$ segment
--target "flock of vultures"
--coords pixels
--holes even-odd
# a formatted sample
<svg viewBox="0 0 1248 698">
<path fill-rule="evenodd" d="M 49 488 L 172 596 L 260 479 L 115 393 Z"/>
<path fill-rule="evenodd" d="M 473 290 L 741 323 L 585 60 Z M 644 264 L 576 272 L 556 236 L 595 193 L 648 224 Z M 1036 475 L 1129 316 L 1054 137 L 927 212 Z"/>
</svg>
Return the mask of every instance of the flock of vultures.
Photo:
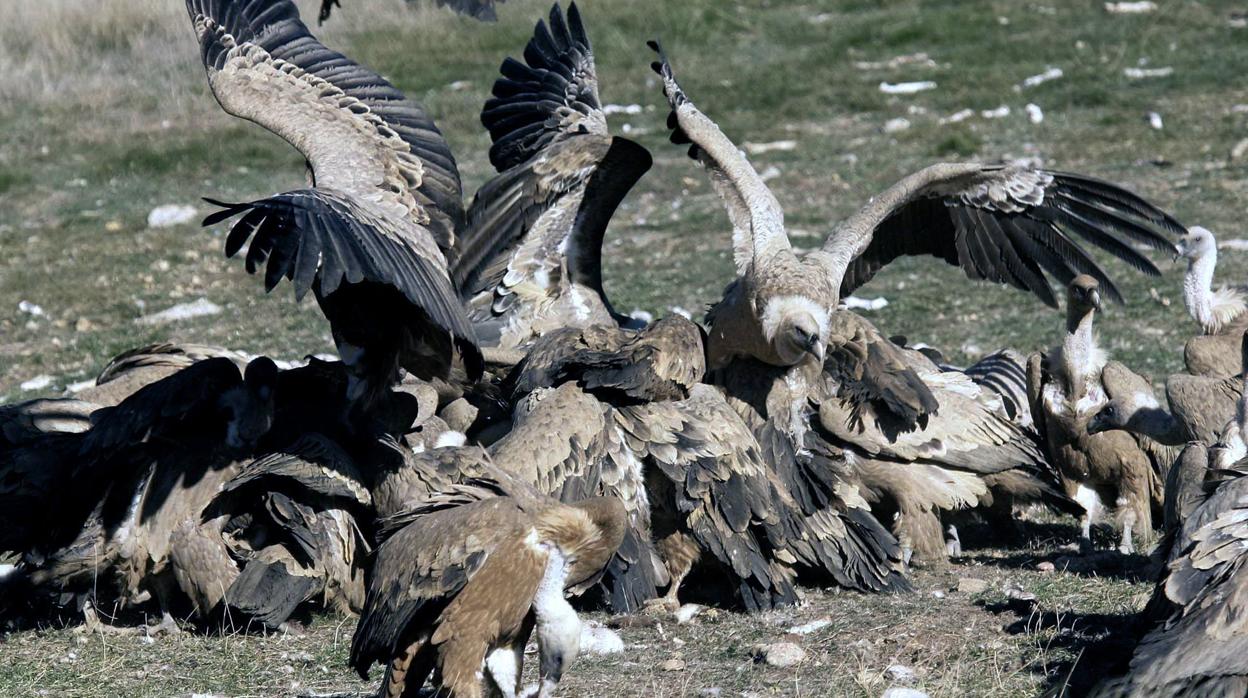
<svg viewBox="0 0 1248 698">
<path fill-rule="evenodd" d="M 580 608 L 669 614 L 691 600 L 751 613 L 800 602 L 803 586 L 906 593 L 910 566 L 943 564 L 961 551 L 955 522 L 978 516 L 1020 545 L 1019 510 L 1034 506 L 1081 518 L 1083 551 L 1093 552 L 1092 523 L 1111 523 L 1121 552 L 1154 550 L 1162 569 L 1130 671 L 1098 687 L 1104 694 L 1243 695 L 1248 691 L 1248 405 L 1244 404 L 1246 296 L 1234 288 L 1213 289 L 1217 247 L 1211 232 L 1182 224 L 1129 191 L 1089 176 L 1013 165 L 933 164 L 877 195 L 808 252 L 791 246 L 778 201 L 739 149 L 686 94 L 662 48 L 651 42 L 673 141 L 699 165 L 727 210 L 735 275 L 700 324 L 675 314 L 645 325 L 614 310 L 602 287 L 600 247 L 614 210 L 653 163 L 647 148 L 611 133 L 599 94 L 592 48 L 577 7 L 554 7 L 517 59 L 507 57 L 481 114 L 497 174 L 466 204 L 454 156 L 429 115 L 381 77 L 317 42 L 290 0 L 186 0 L 210 87 L 222 109 L 280 135 L 307 157 L 307 187 L 244 203 L 221 203 L 204 225 L 230 222 L 225 248 L 272 290 L 286 279 L 299 299 L 311 292 L 329 323 L 339 358 L 282 367 L 268 358 L 194 344 L 144 346 L 114 358 L 93 386 L 73 396 L 0 406 L 0 547 L 17 560 L 3 579 L 0 604 L 8 617 L 77 616 L 111 630 L 153 611 L 204 628 L 278 628 L 315 608 L 360 614 L 348 660 L 363 676 L 380 663 L 384 697 L 413 696 L 427 684 L 449 695 L 551 695 L 581 648 Z M 904 255 L 934 255 L 976 279 L 1009 285 L 1055 308 L 1064 292 L 1065 323 L 1054 316 L 1052 349 L 1028 357 L 1005 348 L 964 369 L 947 364 L 938 350 L 886 336 L 839 301 Z M 1187 371 L 1167 378 L 1165 396 L 1098 346 L 1094 323 L 1102 302 L 1124 300 L 1090 249 L 1156 275 L 1148 249 L 1188 260 L 1182 292 L 1194 331 L 1184 350 Z M 524 648 L 536 636 L 539 683 L 522 687 Z"/>
</svg>

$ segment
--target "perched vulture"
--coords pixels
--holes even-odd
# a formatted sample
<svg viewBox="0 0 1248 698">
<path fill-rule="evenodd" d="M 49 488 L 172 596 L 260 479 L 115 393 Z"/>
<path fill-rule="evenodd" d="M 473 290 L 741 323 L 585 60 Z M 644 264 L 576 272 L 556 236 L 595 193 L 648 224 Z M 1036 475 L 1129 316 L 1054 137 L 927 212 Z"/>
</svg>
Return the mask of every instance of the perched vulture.
<svg viewBox="0 0 1248 698">
<path fill-rule="evenodd" d="M 1248 288 L 1221 286 L 1215 291 L 1212 287 L 1217 261 L 1217 242 L 1212 232 L 1202 227 L 1194 226 L 1178 242 L 1178 254 L 1189 261 L 1183 284 L 1184 304 L 1189 314 L 1200 326 L 1201 334 L 1189 339 L 1185 346 L 1185 360 L 1187 371 L 1195 375 L 1223 376 L 1238 375 L 1244 367 L 1237 352 L 1239 337 L 1248 327 Z"/>
<path fill-rule="evenodd" d="M 1028 379 L 1033 415 L 1046 444 L 1050 460 L 1058 467 L 1066 484 L 1067 493 L 1083 506 L 1082 545 L 1091 548 L 1090 527 L 1106 508 L 1113 513 L 1115 526 L 1121 531 L 1120 551 L 1134 553 L 1133 533 L 1146 543 L 1152 542 L 1153 512 L 1161 508 L 1164 473 L 1171 463 L 1163 450 L 1150 453 L 1153 447 L 1120 430 L 1089 433 L 1089 421 L 1114 396 L 1107 392 L 1117 386 L 1120 392 L 1137 392 L 1144 380 L 1105 383 L 1106 354 L 1098 345 L 1093 330 L 1094 313 L 1100 308 L 1099 282 L 1091 276 L 1079 275 L 1071 284 L 1067 293 L 1066 330 L 1063 341 L 1046 356 L 1037 353 L 1028 358 Z"/>
<path fill-rule="evenodd" d="M 227 205 L 204 220 L 206 226 L 241 215 L 226 240 L 226 256 L 234 256 L 250 241 L 245 261 L 249 273 L 264 267 L 265 289 L 272 290 L 283 277 L 291 280 L 298 300 L 311 289 L 330 324 L 339 353 L 350 370 L 349 399 L 366 413 L 401 376 L 400 368 L 423 378 L 446 377 L 458 366 L 473 380 L 482 373 L 483 362 L 474 331 L 452 285 L 445 254 L 452 250 L 462 218 L 461 185 L 455 162 L 442 135 L 424 111 L 379 76 L 320 44 L 301 21 L 292 0 L 187 0 L 187 6 L 197 34 L 212 93 L 226 112 L 259 124 L 290 142 L 308 159 L 310 186 L 260 200 Z"/>
<path fill-rule="evenodd" d="M 1187 481 L 1179 483 L 1185 490 L 1165 569 L 1141 620 L 1150 629 L 1135 648 L 1128 674 L 1100 685 L 1092 694 L 1106 698 L 1122 696 L 1239 696 L 1248 693 L 1248 573 L 1248 480 L 1240 463 L 1206 482 L 1206 477 L 1214 475 L 1205 443 L 1195 442 L 1186 446 L 1176 470 L 1184 470 Z"/>
<path fill-rule="evenodd" d="M 352 641 L 350 663 L 365 677 L 374 662 L 387 665 L 379 696 L 386 698 L 414 695 L 432 674 L 437 693 L 458 696 L 519 695 L 524 651 L 529 636 L 536 630 L 539 653 L 540 696 L 550 695 L 579 652 L 580 622 L 564 592 L 596 575 L 618 547 L 626 527 L 626 514 L 618 500 L 601 496 L 569 504 L 537 495 L 509 496 L 510 491 L 487 479 L 469 485 L 451 488 L 386 522 L 394 533 L 378 547 L 370 575 L 366 605 Z"/>
<path fill-rule="evenodd" d="M 539 21 L 524 54 L 524 62 L 506 58 L 480 118 L 492 137 L 490 160 L 500 173 L 479 190 L 469 210 L 467 227 L 459 241 L 459 258 L 452 273 L 482 342 L 506 348 L 524 347 L 547 331 L 563 327 L 587 327 L 593 324 L 628 324 L 630 319 L 615 312 L 603 291 L 600 252 L 605 230 L 617 206 L 653 162 L 647 150 L 635 142 L 610 135 L 599 94 L 593 53 L 577 7 L 572 3 L 565 18 L 558 4 L 551 9 L 549 25 Z"/>
<path fill-rule="evenodd" d="M 665 94 L 672 109 L 668 122 L 674 143 L 691 143 L 689 154 L 705 166 L 714 187 L 723 199 L 733 226 L 733 254 L 738 276 L 709 314 L 709 362 L 715 369 L 737 356 L 748 356 L 783 367 L 810 360 L 822 363 L 829 340 L 829 316 L 841 298 L 868 281 L 890 261 L 904 255 L 932 255 L 963 268 L 969 277 L 1003 283 L 1031 293 L 1055 308 L 1056 300 L 1045 273 L 1066 284 L 1081 272 L 1097 277 L 1110 299 L 1122 299 L 1109 277 L 1076 241 L 1079 237 L 1145 272 L 1157 275 L 1156 266 L 1133 247 L 1133 242 L 1172 252 L 1175 248 L 1165 235 L 1185 232 L 1176 220 L 1142 199 L 1114 185 L 1087 176 L 1022 167 L 970 163 L 936 164 L 909 176 L 876 197 L 831 233 L 823 247 L 800 256 L 792 249 L 777 200 L 740 151 L 685 95 L 657 44 L 650 44 L 660 55 L 653 67 L 661 75 Z"/>
</svg>

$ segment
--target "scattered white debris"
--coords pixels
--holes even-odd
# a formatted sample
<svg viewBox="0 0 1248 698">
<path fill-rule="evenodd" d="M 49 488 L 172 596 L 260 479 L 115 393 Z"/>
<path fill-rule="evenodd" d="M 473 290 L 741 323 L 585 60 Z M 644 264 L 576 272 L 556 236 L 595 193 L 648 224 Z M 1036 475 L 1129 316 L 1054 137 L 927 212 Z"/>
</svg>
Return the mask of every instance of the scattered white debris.
<svg viewBox="0 0 1248 698">
<path fill-rule="evenodd" d="M 758 176 L 765 182 L 778 177 L 782 174 L 780 169 L 775 165 L 770 165 L 762 171 Z"/>
<path fill-rule="evenodd" d="M 1031 123 L 1036 124 L 1042 123 L 1044 119 L 1044 114 L 1041 108 L 1037 105 L 1033 103 L 1028 103 L 1025 107 L 1025 111 Z"/>
<path fill-rule="evenodd" d="M 923 106 L 914 104 L 908 104 L 907 107 L 907 113 L 911 115 L 922 115 L 927 113 L 927 108 Z"/>
<path fill-rule="evenodd" d="M 619 635 L 610 629 L 595 621 L 589 621 L 582 624 L 581 630 L 580 649 L 580 655 L 604 655 L 615 654 L 623 652 L 625 647 L 623 641 Z"/>
<path fill-rule="evenodd" d="M 638 104 L 621 105 L 617 104 L 608 104 L 603 107 L 603 111 L 605 115 L 622 114 L 634 115 L 643 113 L 644 110 L 642 106 Z"/>
<path fill-rule="evenodd" d="M 976 360 L 984 354 L 983 349 L 978 345 L 971 342 L 967 342 L 962 345 L 961 352 L 971 359 Z"/>
<path fill-rule="evenodd" d="M 884 125 L 882 130 L 886 133 L 894 133 L 906 130 L 910 128 L 911 122 L 907 119 L 899 117 L 900 118 L 889 119 Z"/>
<path fill-rule="evenodd" d="M 1144 0 L 1140 1 L 1107 2 L 1103 5 L 1107 11 L 1113 14 L 1141 14 L 1153 12 L 1157 9 L 1156 3 L 1149 0 Z"/>
<path fill-rule="evenodd" d="M 879 310 L 889 306 L 889 301 L 883 297 L 879 297 L 872 299 L 866 299 L 852 295 L 842 300 L 847 309 L 875 310 Z"/>
<path fill-rule="evenodd" d="M 880 698 L 929 698 L 927 694 L 919 690 L 906 687 L 891 687 L 883 692 Z"/>
<path fill-rule="evenodd" d="M 1159 113 L 1150 111 L 1147 116 L 1150 127 L 1156 130 L 1162 130 L 1164 126 L 1162 117 Z"/>
<path fill-rule="evenodd" d="M 43 316 L 45 313 L 42 307 L 37 304 L 26 300 L 21 300 L 18 305 L 18 309 L 20 312 L 28 314 L 35 317 Z"/>
<path fill-rule="evenodd" d="M 186 224 L 194 220 L 197 215 L 197 210 L 191 206 L 176 204 L 165 204 L 152 209 L 147 216 L 147 227 L 152 228 L 163 228 Z"/>
<path fill-rule="evenodd" d="M 980 112 L 982 117 L 986 119 L 994 119 L 1008 117 L 1012 111 L 1008 105 L 1002 105 L 997 108 L 990 110 L 984 110 Z"/>
<path fill-rule="evenodd" d="M 66 391 L 71 394 L 81 392 L 81 391 L 96 385 L 96 379 L 88 379 L 71 383 L 66 386 Z"/>
<path fill-rule="evenodd" d="M 464 91 L 470 89 L 474 84 L 470 81 L 466 80 L 458 80 L 449 84 L 448 87 L 451 91 Z"/>
<path fill-rule="evenodd" d="M 1248 251 L 1248 239 L 1224 239 L 1218 241 L 1218 248 L 1239 251 Z"/>
<path fill-rule="evenodd" d="M 893 83 L 883 82 L 879 83 L 879 90 L 887 94 L 903 95 L 912 94 L 937 88 L 937 83 L 933 81 L 916 81 L 914 82 Z"/>
<path fill-rule="evenodd" d="M 678 657 L 674 657 L 663 662 L 659 665 L 659 669 L 665 672 L 674 672 L 683 671 L 686 666 L 686 662 L 682 659 Z"/>
<path fill-rule="evenodd" d="M 41 390 L 50 386 L 55 379 L 51 376 L 44 373 L 19 384 L 20 389 L 24 391 L 32 391 Z"/>
<path fill-rule="evenodd" d="M 796 140 L 781 140 L 772 142 L 756 143 L 747 141 L 743 143 L 744 150 L 749 154 L 756 155 L 773 151 L 791 151 L 795 149 L 797 145 Z"/>
<path fill-rule="evenodd" d="M 938 67 L 937 63 L 925 52 L 902 55 L 883 61 L 854 61 L 853 66 L 860 70 L 869 70 L 892 69 L 903 66 L 916 65 L 932 68 Z"/>
<path fill-rule="evenodd" d="M 699 615 L 705 608 L 704 606 L 692 603 L 688 603 L 681 606 L 674 615 L 677 624 L 685 624 L 689 622 Z"/>
<path fill-rule="evenodd" d="M 1061 78 L 1065 75 L 1061 68 L 1053 67 L 1049 67 L 1042 73 L 1025 78 L 1021 83 L 1021 87 L 1026 88 L 1034 87 L 1049 81 Z"/>
<path fill-rule="evenodd" d="M 654 320 L 653 316 L 650 312 L 640 309 L 633 309 L 629 314 L 630 317 L 641 322 L 648 324 Z"/>
<path fill-rule="evenodd" d="M 692 319 L 692 314 L 686 309 L 680 306 L 669 306 L 668 310 L 670 313 L 678 315 L 687 319 Z"/>
<path fill-rule="evenodd" d="M 1056 568 L 1054 563 L 1050 561 L 1043 561 L 1036 564 L 1036 571 L 1043 573 L 1049 573 L 1054 572 Z"/>
<path fill-rule="evenodd" d="M 1245 138 L 1236 143 L 1231 150 L 1230 157 L 1233 160 L 1242 160 L 1247 153 L 1248 155 L 1248 138 Z"/>
<path fill-rule="evenodd" d="M 1229 27 L 1237 29 L 1248 28 L 1248 14 L 1246 14 L 1242 12 L 1232 12 L 1227 21 Z"/>
<path fill-rule="evenodd" d="M 805 660 L 807 652 L 799 646 L 790 642 L 778 642 L 754 646 L 753 653 L 756 661 L 761 661 L 771 666 L 784 668 L 794 666 Z"/>
<path fill-rule="evenodd" d="M 931 592 L 931 597 L 938 599 L 944 599 L 946 596 L 945 592 L 939 590 L 935 590 Z"/>
<path fill-rule="evenodd" d="M 439 435 L 434 444 L 433 448 L 457 448 L 466 445 L 466 435 L 461 432 L 453 430 L 448 430 Z"/>
<path fill-rule="evenodd" d="M 886 668 L 885 672 L 885 676 L 891 680 L 900 683 L 909 683 L 914 681 L 917 677 L 915 672 L 909 667 L 899 664 L 893 664 Z"/>
<path fill-rule="evenodd" d="M 831 624 L 831 620 L 827 618 L 820 618 L 806 623 L 788 628 L 786 632 L 790 634 L 805 635 L 813 633 L 826 627 Z"/>
<path fill-rule="evenodd" d="M 141 317 L 136 320 L 137 323 L 147 325 L 156 325 L 174 321 L 218 314 L 222 312 L 222 308 L 205 298 L 200 298 L 192 302 L 175 305 L 163 311 Z"/>
<path fill-rule="evenodd" d="M 974 110 L 967 108 L 954 113 L 947 117 L 943 117 L 938 120 L 940 124 L 958 123 L 974 116 L 975 112 Z"/>
<path fill-rule="evenodd" d="M 1132 79 L 1140 79 L 1166 77 L 1172 75 L 1174 71 L 1173 67 L 1168 66 L 1159 68 L 1144 68 L 1132 67 L 1124 68 L 1123 72 L 1126 77 Z"/>
</svg>

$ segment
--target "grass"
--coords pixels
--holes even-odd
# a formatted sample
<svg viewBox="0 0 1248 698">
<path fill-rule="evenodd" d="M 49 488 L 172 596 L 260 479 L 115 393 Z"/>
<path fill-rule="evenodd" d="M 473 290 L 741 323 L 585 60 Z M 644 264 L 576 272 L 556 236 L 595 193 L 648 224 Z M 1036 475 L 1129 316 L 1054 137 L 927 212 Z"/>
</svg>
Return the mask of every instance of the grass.
<svg viewBox="0 0 1248 698">
<path fill-rule="evenodd" d="M 614 218 L 604 253 L 608 290 L 619 308 L 663 313 L 676 306 L 697 313 L 717 298 L 731 274 L 727 217 L 703 176 L 666 138 L 660 97 L 643 40 L 661 37 L 690 95 L 739 143 L 796 140 L 796 149 L 752 156 L 783 204 L 795 245 L 817 246 L 831 225 L 897 178 L 935 160 L 1024 158 L 1121 182 L 1191 223 L 1206 225 L 1225 238 L 1239 237 L 1248 168 L 1229 154 L 1248 133 L 1246 30 L 1229 25 L 1234 3 L 1179 0 L 1145 15 L 1110 15 L 1098 3 L 960 2 L 941 0 L 774 2 L 583 0 L 606 102 L 644 105 L 643 114 L 612 117 L 613 128 L 649 146 L 657 161 Z M 178 202 L 209 211 L 199 197 L 243 200 L 298 186 L 304 176 L 301 157 L 276 137 L 221 113 L 208 91 L 181 3 L 165 0 L 15 3 L 0 26 L 0 288 L 0 397 L 6 401 L 53 393 L 95 374 L 110 356 L 141 343 L 167 339 L 215 343 L 288 358 L 331 349 L 327 327 L 311 301 L 296 305 L 285 284 L 268 297 L 237 261 L 222 258 L 222 230 L 188 225 L 149 230 L 145 217 L 154 206 Z M 960 562 L 952 571 L 917 573 L 919 593 L 895 598 L 813 593 L 808 607 L 757 619 L 725 614 L 686 628 L 626 629 L 629 652 L 616 658 L 589 659 L 569 677 L 566 695 L 607 693 L 677 695 L 717 686 L 725 693 L 879 695 L 889 663 L 902 662 L 919 671 L 919 686 L 933 694 L 1029 694 L 1057 683 L 1076 655 L 1104 639 L 1118 622 L 1140 607 L 1149 582 L 1030 571 L 1030 561 L 1053 553 L 1042 546 Z M 0 637 L 0 695 L 164 695 L 205 690 L 234 696 L 365 689 L 345 671 L 343 643 L 351 624 L 320 618 L 303 637 L 186 637 L 146 645 L 52 629 Z M 482 25 L 400 0 L 350 0 L 319 35 L 387 76 L 434 115 L 455 150 L 469 193 L 490 175 L 478 112 L 503 56 L 518 53 L 547 0 L 509 0 L 497 25 Z M 940 347 L 955 362 L 1007 345 L 1028 352 L 1054 343 L 1061 329 L 1058 315 L 1016 292 L 971 283 L 951 268 L 916 258 L 897 262 L 858 294 L 891 301 L 869 317 L 883 329 Z M 1115 357 L 1160 379 L 1181 366 L 1181 344 L 1195 329 L 1180 305 L 1179 268 L 1159 258 L 1164 275 L 1151 279 L 1109 262 L 1129 305 L 1109 308 L 1099 324 L 1103 343 Z M 813 657 L 796 672 L 751 664 L 747 649 L 801 618 L 830 616 L 834 625 L 802 641 Z M 136 317 L 201 297 L 222 306 L 223 313 L 157 327 L 135 324 Z M 1033 624 L 1000 609 L 1005 582 L 1026 586 L 1040 597 Z M 994 591 L 969 599 L 947 590 L 965 575 L 991 577 Z M 908 96 L 885 95 L 878 84 L 932 79 L 938 88 Z M 1236 283 L 1248 270 L 1242 251 L 1223 252 L 1220 278 Z M 1169 77 L 1132 80 L 1122 70 L 1138 66 L 1174 68 Z M 1054 66 L 1064 77 L 1026 89 L 1021 82 Z M 656 666 L 678 651 L 688 664 L 683 672 L 662 672 Z M 1026 104 L 1041 106 L 1045 119 L 1036 125 L 1025 116 Z M 31 392 L 20 385 L 45 374 L 51 385 Z M 907 130 L 884 133 L 886 121 L 908 119 Z M 23 299 L 44 309 L 38 317 L 17 310 Z M 990 120 L 979 113 L 1005 105 L 1010 115 Z M 931 62 L 887 63 L 921 51 Z M 966 108 L 976 115 L 954 124 L 946 118 Z M 1149 127 L 1148 112 L 1161 114 L 1164 129 Z M 292 652 L 309 652 L 312 661 L 282 659 Z"/>
</svg>

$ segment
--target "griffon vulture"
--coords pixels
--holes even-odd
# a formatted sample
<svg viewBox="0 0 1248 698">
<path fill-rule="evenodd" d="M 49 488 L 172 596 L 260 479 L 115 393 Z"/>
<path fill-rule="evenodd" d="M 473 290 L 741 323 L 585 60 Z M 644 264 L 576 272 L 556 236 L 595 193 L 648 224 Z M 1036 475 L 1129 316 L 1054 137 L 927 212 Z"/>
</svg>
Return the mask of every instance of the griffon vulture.
<svg viewBox="0 0 1248 698">
<path fill-rule="evenodd" d="M 452 250 L 463 215 L 459 174 L 446 142 L 426 113 L 381 77 L 320 44 L 301 21 L 291 0 L 186 0 L 212 91 L 224 111 L 262 126 L 290 142 L 308 159 L 310 186 L 249 203 L 225 204 L 203 222 L 209 225 L 241 215 L 226 240 L 225 253 L 233 257 L 249 242 L 245 266 L 253 273 L 265 267 L 265 290 L 272 290 L 284 276 L 292 281 L 297 300 L 312 290 L 331 327 L 338 352 L 352 373 L 348 397 L 365 412 L 400 378 L 400 368 L 424 378 L 448 376 L 453 365 L 462 365 L 471 380 L 482 374 L 483 362 L 473 329 L 451 282 L 445 254 Z"/>
<path fill-rule="evenodd" d="M 432 674 L 437 693 L 465 697 L 488 695 L 516 696 L 520 693 L 524 648 L 530 635 L 536 630 L 539 652 L 540 686 L 524 695 L 550 696 L 579 651 L 580 623 L 564 592 L 596 575 L 618 547 L 626 527 L 626 513 L 618 500 L 602 496 L 566 505 L 539 495 L 507 496 L 512 492 L 486 479 L 467 485 L 448 489 L 385 523 L 394 533 L 378 547 L 370 575 L 366 605 L 352 641 L 350 662 L 364 677 L 373 663 L 386 664 L 380 695 L 386 698 L 414 695 Z"/>
<path fill-rule="evenodd" d="M 1079 237 L 1150 274 L 1159 273 L 1154 264 L 1131 245 L 1137 243 L 1172 252 L 1175 248 L 1165 235 L 1185 232 L 1180 224 L 1155 206 L 1112 184 L 1082 175 L 1013 166 L 954 163 L 933 165 L 907 177 L 876 197 L 832 232 L 823 247 L 800 256 L 789 243 L 779 203 L 737 147 L 688 99 L 656 42 L 651 42 L 660 59 L 652 65 L 660 77 L 672 111 L 668 121 L 674 143 L 690 143 L 689 154 L 705 166 L 712 184 L 725 203 L 733 228 L 733 255 L 738 275 L 709 314 L 709 362 L 716 369 L 737 356 L 749 356 L 774 365 L 791 366 L 811 358 L 822 364 L 829 342 L 829 317 L 840 299 L 865 283 L 894 258 L 906 255 L 932 255 L 961 267 L 970 278 L 990 280 L 1033 293 L 1046 304 L 1057 307 L 1046 272 L 1065 284 L 1082 272 L 1098 278 L 1110 299 L 1122 299 L 1109 277 L 1076 241 Z"/>
<path fill-rule="evenodd" d="M 1184 304 L 1190 316 L 1199 324 L 1202 333 L 1186 342 L 1184 354 L 1187 372 L 1197 375 L 1224 376 L 1239 374 L 1244 367 L 1237 352 L 1239 336 L 1248 326 L 1248 300 L 1243 286 L 1212 288 L 1218 253 L 1216 240 L 1212 232 L 1202 227 L 1194 226 L 1178 242 L 1178 255 L 1189 260 L 1183 283 Z"/>
<path fill-rule="evenodd" d="M 1093 329 L 1094 314 L 1102 305 L 1098 280 L 1082 274 L 1073 280 L 1067 293 L 1066 332 L 1062 342 L 1045 357 L 1038 353 L 1029 357 L 1028 376 L 1033 415 L 1046 443 L 1049 457 L 1059 469 L 1066 484 L 1067 492 L 1084 507 L 1081 545 L 1091 547 L 1090 528 L 1103 510 L 1110 510 L 1121 533 L 1120 551 L 1134 552 L 1133 533 L 1147 543 L 1152 540 L 1153 510 L 1161 508 L 1163 475 L 1160 471 L 1170 465 L 1156 461 L 1130 433 L 1118 430 L 1089 434 L 1088 425 L 1093 416 L 1111 399 L 1102 375 L 1108 358 L 1098 344 Z"/>
<path fill-rule="evenodd" d="M 452 274 L 483 342 L 505 348 L 523 347 L 548 331 L 562 327 L 586 327 L 593 324 L 628 324 L 630 319 L 615 312 L 602 289 L 600 250 L 606 226 L 625 195 L 652 164 L 648 150 L 630 140 L 610 135 L 599 95 L 593 52 L 575 3 L 569 5 L 566 20 L 558 4 L 551 9 L 549 25 L 539 22 L 524 52 L 524 62 L 507 58 L 480 117 L 494 142 L 488 156 L 500 173 L 479 190 L 469 210 L 467 227 L 459 242 L 460 257 Z"/>
</svg>

